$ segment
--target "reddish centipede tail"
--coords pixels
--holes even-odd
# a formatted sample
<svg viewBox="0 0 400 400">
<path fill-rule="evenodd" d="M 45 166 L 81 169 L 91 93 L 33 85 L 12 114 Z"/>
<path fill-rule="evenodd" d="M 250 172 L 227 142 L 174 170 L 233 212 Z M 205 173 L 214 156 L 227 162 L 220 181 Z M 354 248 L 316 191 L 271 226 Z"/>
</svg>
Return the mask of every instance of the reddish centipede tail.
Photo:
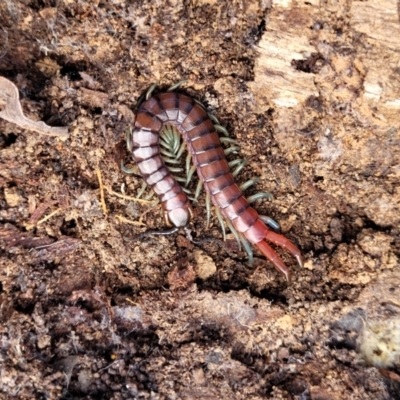
<svg viewBox="0 0 400 400">
<path fill-rule="evenodd" d="M 288 268 L 279 256 L 268 244 L 265 240 L 273 243 L 285 249 L 293 255 L 296 259 L 301 267 L 303 267 L 303 263 L 300 250 L 292 242 L 282 235 L 276 233 L 270 230 L 268 230 L 265 235 L 265 239 L 255 244 L 267 259 L 271 261 L 277 271 L 283 274 L 289 283 L 291 279 L 291 274 Z"/>
</svg>

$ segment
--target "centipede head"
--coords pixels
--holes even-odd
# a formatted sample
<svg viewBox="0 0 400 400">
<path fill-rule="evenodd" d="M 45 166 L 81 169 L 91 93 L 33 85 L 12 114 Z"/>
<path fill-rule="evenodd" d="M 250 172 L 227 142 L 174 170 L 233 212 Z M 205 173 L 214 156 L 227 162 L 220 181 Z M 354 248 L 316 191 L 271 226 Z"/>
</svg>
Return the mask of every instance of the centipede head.
<svg viewBox="0 0 400 400">
<path fill-rule="evenodd" d="M 188 203 L 183 206 L 172 210 L 164 210 L 164 216 L 167 226 L 174 226 L 179 228 L 187 226 L 193 217 L 193 211 L 191 205 Z"/>
</svg>

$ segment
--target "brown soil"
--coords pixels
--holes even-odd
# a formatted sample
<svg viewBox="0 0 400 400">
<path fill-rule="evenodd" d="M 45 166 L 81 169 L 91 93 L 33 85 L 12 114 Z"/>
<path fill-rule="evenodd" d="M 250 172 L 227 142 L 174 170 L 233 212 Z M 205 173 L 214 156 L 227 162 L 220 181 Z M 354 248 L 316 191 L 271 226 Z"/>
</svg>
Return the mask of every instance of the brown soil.
<svg viewBox="0 0 400 400">
<path fill-rule="evenodd" d="M 318 2 L 181 0 L 157 1 L 4 0 L 0 5 L 0 74 L 17 84 L 25 116 L 52 126 L 69 126 L 69 139 L 39 135 L 0 119 L 0 336 L 0 399 L 399 399 L 399 365 L 379 364 L 381 372 L 365 363 L 357 350 L 369 321 L 398 320 L 400 309 L 400 224 L 400 21 L 397 1 L 363 2 L 345 0 Z M 279 252 L 293 271 L 294 281 L 289 285 L 258 252 L 253 265 L 246 264 L 246 254 L 239 252 L 230 234 L 225 248 L 216 240 L 193 245 L 183 234 L 134 240 L 137 233 L 165 227 L 160 210 L 122 196 L 135 196 L 143 179 L 122 173 L 119 161 L 130 162 L 124 139 L 138 99 L 153 82 L 159 81 L 161 89 L 187 78 L 182 91 L 203 102 L 240 143 L 242 156 L 251 158 L 239 180 L 262 176 L 259 184 L 248 192 L 270 191 L 275 201 L 258 201 L 254 208 L 280 222 L 283 233 L 301 248 L 306 264 L 302 270 L 286 252 Z M 205 228 L 204 197 L 200 199 L 191 228 L 196 238 L 223 238 L 215 216 L 210 229 Z"/>
</svg>

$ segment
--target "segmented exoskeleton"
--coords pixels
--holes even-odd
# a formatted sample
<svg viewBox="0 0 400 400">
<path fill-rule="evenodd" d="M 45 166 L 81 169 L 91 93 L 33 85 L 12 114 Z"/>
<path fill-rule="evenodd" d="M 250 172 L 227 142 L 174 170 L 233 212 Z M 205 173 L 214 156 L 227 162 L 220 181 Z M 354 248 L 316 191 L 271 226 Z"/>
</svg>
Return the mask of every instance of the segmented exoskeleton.
<svg viewBox="0 0 400 400">
<path fill-rule="evenodd" d="M 174 126 L 183 138 L 198 174 L 210 199 L 217 209 L 217 216 L 222 215 L 230 226 L 230 223 L 241 237 L 256 245 L 259 249 L 273 264 L 277 270 L 285 275 L 286 279 L 290 281 L 290 272 L 285 264 L 278 255 L 265 241 L 268 241 L 287 249 L 297 260 L 302 267 L 301 251 L 290 241 L 283 236 L 270 230 L 243 195 L 241 189 L 234 181 L 234 177 L 225 156 L 221 141 L 213 123 L 204 108 L 193 99 L 185 95 L 174 92 L 154 94 L 139 106 L 129 142 L 133 158 L 137 165 L 140 173 L 147 183 L 157 195 L 162 205 L 165 221 L 168 226 L 178 228 L 185 227 L 194 215 L 187 195 L 168 169 L 162 156 L 162 150 L 160 146 L 160 135 L 165 126 Z"/>
</svg>

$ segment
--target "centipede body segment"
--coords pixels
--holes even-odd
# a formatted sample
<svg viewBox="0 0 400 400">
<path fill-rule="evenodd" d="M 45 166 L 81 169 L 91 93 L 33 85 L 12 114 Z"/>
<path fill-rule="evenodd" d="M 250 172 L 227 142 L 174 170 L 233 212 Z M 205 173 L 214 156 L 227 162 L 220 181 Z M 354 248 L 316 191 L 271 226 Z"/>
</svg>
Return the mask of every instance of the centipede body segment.
<svg viewBox="0 0 400 400">
<path fill-rule="evenodd" d="M 290 241 L 285 237 L 270 230 L 260 218 L 255 209 L 250 206 L 239 187 L 235 182 L 224 153 L 220 138 L 214 126 L 205 109 L 193 99 L 185 95 L 175 92 L 168 92 L 154 95 L 141 104 L 137 112 L 131 139 L 132 156 L 146 182 L 158 196 L 162 205 L 165 220 L 168 226 L 183 227 L 189 223 L 193 215 L 191 205 L 187 196 L 170 172 L 164 161 L 160 152 L 160 133 L 165 125 L 173 125 L 181 134 L 191 155 L 199 177 L 203 181 L 205 190 L 210 196 L 214 206 L 218 208 L 225 219 L 231 222 L 235 229 L 249 241 L 255 245 L 273 264 L 277 270 L 285 275 L 286 279 L 290 281 L 290 272 L 285 264 L 274 250 L 268 245 L 267 241 L 284 248 L 294 256 L 302 266 L 301 251 Z"/>
</svg>

